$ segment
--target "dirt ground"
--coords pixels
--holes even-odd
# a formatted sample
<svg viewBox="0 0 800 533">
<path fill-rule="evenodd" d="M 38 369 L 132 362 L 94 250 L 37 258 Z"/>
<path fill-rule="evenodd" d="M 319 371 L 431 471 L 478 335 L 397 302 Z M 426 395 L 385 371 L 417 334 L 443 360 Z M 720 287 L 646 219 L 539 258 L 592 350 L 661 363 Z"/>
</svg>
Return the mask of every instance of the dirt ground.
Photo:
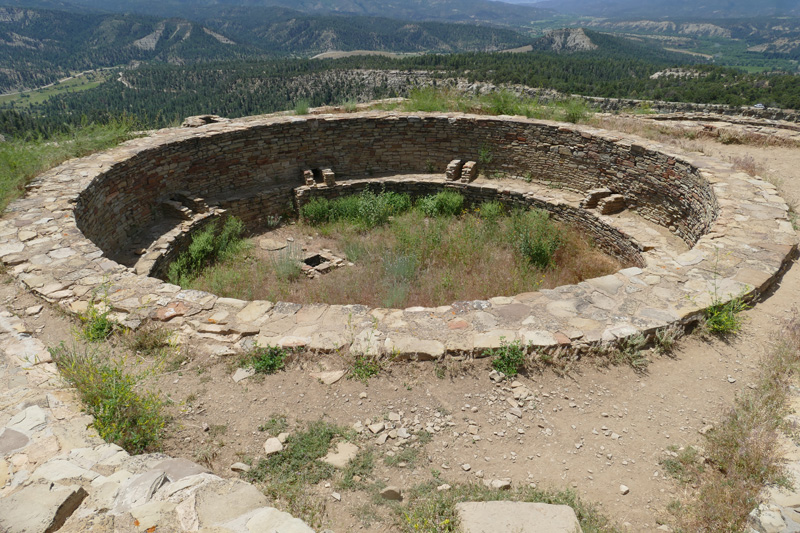
<svg viewBox="0 0 800 533">
<path fill-rule="evenodd" d="M 756 380 L 760 358 L 773 344 L 783 323 L 792 314 L 800 289 L 800 268 L 793 266 L 776 289 L 746 314 L 742 333 L 728 342 L 691 335 L 681 340 L 672 357 L 652 355 L 647 372 L 639 374 L 627 367 L 604 368 L 591 361 L 580 361 L 565 377 L 550 370 L 518 377 L 519 384 L 529 390 L 534 401 L 524 401 L 521 418 L 507 414 L 515 393 L 509 383 L 493 383 L 487 359 L 452 364 L 441 370 L 432 363 L 394 363 L 366 384 L 345 378 L 326 386 L 309 374 L 318 370 L 345 369 L 348 362 L 336 355 L 318 359 L 302 358 L 275 375 L 232 382 L 233 364 L 225 358 L 205 359 L 195 355 L 190 346 L 181 351 L 186 358 L 156 375 L 154 384 L 173 401 L 168 410 L 172 418 L 164 451 L 209 465 L 218 476 L 238 476 L 230 470 L 231 463 L 261 457 L 267 434 L 258 428 L 274 415 L 287 416 L 290 432 L 306 422 L 323 419 L 348 427 L 387 420 L 416 434 L 427 430 L 433 437 L 426 445 L 413 437 L 401 446 L 392 437 L 381 445 L 367 428 L 357 440 L 358 445 L 375 449 L 377 466 L 368 480 L 405 489 L 436 477 L 438 484 L 510 478 L 512 485 L 535 484 L 541 488 L 574 489 L 584 500 L 597 503 L 606 515 L 631 531 L 652 531 L 669 520 L 668 503 L 683 495 L 684 488 L 666 475 L 659 462 L 669 445 L 703 444 L 701 429 L 720 420 L 738 392 Z M 400 530 L 389 507 L 371 503 L 373 497 L 364 491 L 341 490 L 332 479 L 308 490 L 325 507 L 316 525 L 338 533 L 348 531 L 386 532 Z M 760 148 L 695 140 L 697 149 L 721 158 L 752 157 L 781 187 L 787 199 L 800 198 L 800 151 L 796 148 Z M 57 309 L 48 306 L 26 317 L 27 324 L 48 344 L 71 340 L 76 323 Z M 8 306 L 24 317 L 28 308 L 42 303 L 8 283 L 0 291 Z M 399 464 L 386 465 L 383 458 L 395 456 L 410 448 Z M 629 486 L 630 492 L 623 496 L 619 485 Z"/>
</svg>

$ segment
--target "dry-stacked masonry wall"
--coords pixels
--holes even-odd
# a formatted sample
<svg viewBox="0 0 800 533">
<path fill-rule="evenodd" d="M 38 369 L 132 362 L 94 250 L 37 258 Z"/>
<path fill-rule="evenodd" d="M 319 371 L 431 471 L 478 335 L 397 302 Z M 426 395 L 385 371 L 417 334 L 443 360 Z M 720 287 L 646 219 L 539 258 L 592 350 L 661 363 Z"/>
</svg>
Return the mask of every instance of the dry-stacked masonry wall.
<svg viewBox="0 0 800 533">
<path fill-rule="evenodd" d="M 245 349 L 253 343 L 303 347 L 315 351 L 348 350 L 370 354 L 390 352 L 398 356 L 426 358 L 480 353 L 516 339 L 533 348 L 567 347 L 578 352 L 596 343 L 614 341 L 695 320 L 714 298 L 754 297 L 764 292 L 779 276 L 796 250 L 797 237 L 788 218 L 788 208 L 770 183 L 735 171 L 730 165 L 705 156 L 672 153 L 669 148 L 630 136 L 619 136 L 588 127 L 562 125 L 516 117 L 483 117 L 452 114 L 390 114 L 376 112 L 304 117 L 268 116 L 228 121 L 195 128 L 162 130 L 109 151 L 65 163 L 34 180 L 26 197 L 13 203 L 0 224 L 0 258 L 12 275 L 37 294 L 75 313 L 85 312 L 90 303 L 110 309 L 112 318 L 132 328 L 153 319 L 175 329 L 183 340 L 198 340 L 197 349 L 219 354 Z M 611 275 L 553 289 L 451 304 L 435 308 L 373 309 L 358 305 L 331 305 L 237 300 L 179 287 L 146 275 L 174 243 L 186 242 L 191 228 L 218 214 L 213 206 L 220 206 L 255 226 L 304 194 L 335 194 L 366 182 L 409 190 L 447 186 L 443 175 L 409 176 L 433 169 L 441 173 L 452 158 L 489 161 L 483 170 L 512 179 L 480 179 L 464 188 L 475 198 L 497 197 L 518 204 L 544 206 L 554 212 L 582 218 L 590 228 L 598 228 L 638 256 L 638 265 Z M 602 186 L 625 197 L 629 214 L 613 218 L 578 208 L 585 191 Z M 332 189 L 303 190 L 302 169 L 333 167 L 341 184 Z M 163 204 L 177 195 L 193 206 L 212 206 L 191 214 L 190 220 L 165 228 L 164 205 L 181 213 L 182 203 Z M 153 243 L 132 268 L 114 259 L 128 256 L 149 229 Z M 687 244 L 677 247 L 673 235 L 645 224 L 644 220 L 662 225 Z"/>
<path fill-rule="evenodd" d="M 708 182 L 688 163 L 634 143 L 618 142 L 554 124 L 470 116 L 412 116 L 340 115 L 277 120 L 273 122 L 200 137 L 192 137 L 145 150 L 103 172 L 79 197 L 75 211 L 79 229 L 113 258 L 138 230 L 152 224 L 160 215 L 158 203 L 176 191 L 190 191 L 207 202 L 225 207 L 253 227 L 268 215 L 284 212 L 292 198 L 291 189 L 302 184 L 302 169 L 332 167 L 340 178 L 378 173 L 419 173 L 434 169 L 440 173 L 452 158 L 486 161 L 484 172 L 526 176 L 548 181 L 576 192 L 603 186 L 626 197 L 627 205 L 636 207 L 640 215 L 671 230 L 691 245 L 711 226 L 718 208 Z"/>
</svg>

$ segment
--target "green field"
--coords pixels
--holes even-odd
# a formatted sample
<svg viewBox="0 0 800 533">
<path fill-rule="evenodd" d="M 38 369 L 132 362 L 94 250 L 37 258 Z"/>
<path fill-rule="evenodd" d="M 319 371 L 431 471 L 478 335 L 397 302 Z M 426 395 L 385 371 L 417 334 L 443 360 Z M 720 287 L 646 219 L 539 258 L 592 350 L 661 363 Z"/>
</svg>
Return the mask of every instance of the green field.
<svg viewBox="0 0 800 533">
<path fill-rule="evenodd" d="M 97 70 L 88 72 L 81 73 L 72 78 L 62 82 L 58 82 L 48 87 L 36 89 L 15 94 L 0 95 L 0 106 L 22 108 L 41 103 L 56 95 L 79 92 L 91 89 L 96 87 L 111 77 L 113 71 L 109 70 Z"/>
</svg>

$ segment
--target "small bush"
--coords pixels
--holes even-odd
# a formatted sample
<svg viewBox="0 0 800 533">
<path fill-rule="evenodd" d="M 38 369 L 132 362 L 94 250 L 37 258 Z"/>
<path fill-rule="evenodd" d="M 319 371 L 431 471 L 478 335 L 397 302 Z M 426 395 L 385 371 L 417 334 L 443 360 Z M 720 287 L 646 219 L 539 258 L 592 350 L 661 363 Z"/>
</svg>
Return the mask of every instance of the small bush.
<svg viewBox="0 0 800 533">
<path fill-rule="evenodd" d="M 250 481 L 261 483 L 262 490 L 271 500 L 283 503 L 281 507 L 292 514 L 301 518 L 316 528 L 320 527 L 324 506 L 321 509 L 316 497 L 309 488 L 323 480 L 332 478 L 336 468 L 319 460 L 328 453 L 335 439 L 339 439 L 348 436 L 348 430 L 325 421 L 320 420 L 309 423 L 305 429 L 289 436 L 282 451 L 259 461 L 244 477 Z"/>
<path fill-rule="evenodd" d="M 309 113 L 310 104 L 309 104 L 308 100 L 303 99 L 296 101 L 294 110 L 296 115 L 305 115 Z"/>
<path fill-rule="evenodd" d="M 481 204 L 478 211 L 480 218 L 490 223 L 495 223 L 505 214 L 505 210 L 502 204 L 496 201 L 488 201 Z"/>
<path fill-rule="evenodd" d="M 126 374 L 121 363 L 102 359 L 96 352 L 87 350 L 81 354 L 75 349 L 68 349 L 63 343 L 49 350 L 64 379 L 76 389 L 87 413 L 94 417 L 92 425 L 104 440 L 117 444 L 132 454 L 158 450 L 166 420 L 162 412 L 163 402 L 152 392 L 140 393 L 135 390 L 142 378 Z"/>
<path fill-rule="evenodd" d="M 493 358 L 492 363 L 492 367 L 499 372 L 501 372 L 508 377 L 515 377 L 525 365 L 526 361 L 526 355 L 525 350 L 519 341 L 509 342 L 503 342 L 500 348 L 493 349 L 488 351 L 487 355 Z"/>
<path fill-rule="evenodd" d="M 490 164 L 493 160 L 493 155 L 491 149 L 488 145 L 484 144 L 479 148 L 478 155 L 478 163 L 485 165 Z"/>
<path fill-rule="evenodd" d="M 289 354 L 286 349 L 275 346 L 260 346 L 256 343 L 251 350 L 244 355 L 240 361 L 240 367 L 252 367 L 257 373 L 266 374 L 273 374 L 284 368 L 285 364 L 285 360 Z"/>
<path fill-rule="evenodd" d="M 380 373 L 382 366 L 380 361 L 375 357 L 369 356 L 362 354 L 356 354 L 353 361 L 348 378 L 355 379 L 364 383 L 368 382 L 369 378 L 373 377 Z"/>
<path fill-rule="evenodd" d="M 115 325 L 108 317 L 110 310 L 107 308 L 101 311 L 99 307 L 92 301 L 90 303 L 86 313 L 80 317 L 83 323 L 80 333 L 82 338 L 90 342 L 100 342 L 106 340 L 114 331 Z"/>
<path fill-rule="evenodd" d="M 318 225 L 343 220 L 358 224 L 364 229 L 370 229 L 387 223 L 390 217 L 398 215 L 408 210 L 411 206 L 410 195 L 391 192 L 382 192 L 378 194 L 366 189 L 357 195 L 353 195 L 331 201 L 323 198 L 315 198 L 300 208 L 301 218 L 310 225 Z"/>
<path fill-rule="evenodd" d="M 553 266 L 554 256 L 562 241 L 561 233 L 557 226 L 550 220 L 549 215 L 546 211 L 534 209 L 527 211 L 517 210 L 512 213 L 512 238 L 517 252 L 532 265 L 542 270 L 548 269 Z"/>
<path fill-rule="evenodd" d="M 443 191 L 433 195 L 429 195 L 422 198 L 418 201 L 418 207 L 423 211 L 425 215 L 430 217 L 439 216 L 443 216 L 448 217 L 460 214 L 463 208 L 464 202 L 464 197 L 459 193 L 451 191 Z"/>
<path fill-rule="evenodd" d="M 560 109 L 559 118 L 564 121 L 572 123 L 577 123 L 584 119 L 588 115 L 589 111 L 587 103 L 581 99 L 571 99 L 563 102 L 559 105 Z"/>
<path fill-rule="evenodd" d="M 299 211 L 301 218 L 309 224 L 314 225 L 318 225 L 329 222 L 332 217 L 332 212 L 331 203 L 327 198 L 321 197 L 314 198 L 302 206 Z"/>
<path fill-rule="evenodd" d="M 711 333 L 720 336 L 725 336 L 734 334 L 739 332 L 741 328 L 742 322 L 741 312 L 750 308 L 741 298 L 734 298 L 726 302 L 722 302 L 715 297 L 712 305 L 704 310 L 705 328 Z"/>
<path fill-rule="evenodd" d="M 644 348 L 646 344 L 646 338 L 641 334 L 630 336 L 620 341 L 616 349 L 612 351 L 612 362 L 616 365 L 626 365 L 631 367 L 635 372 L 640 373 L 645 372 L 650 362 L 645 353 Z"/>
<path fill-rule="evenodd" d="M 234 217 L 229 217 L 218 233 L 216 221 L 210 223 L 202 230 L 192 235 L 192 241 L 187 251 L 180 254 L 177 259 L 170 264 L 168 271 L 168 278 L 171 283 L 182 286 L 187 285 L 201 273 L 204 268 L 218 261 L 222 261 L 227 257 L 239 252 L 245 245 L 242 237 L 244 233 L 244 225 L 240 220 Z"/>
<path fill-rule="evenodd" d="M 295 281 L 301 277 L 302 273 L 302 268 L 300 262 L 300 258 L 296 248 L 292 245 L 274 254 L 271 259 L 271 265 L 277 278 L 282 281 Z"/>
</svg>

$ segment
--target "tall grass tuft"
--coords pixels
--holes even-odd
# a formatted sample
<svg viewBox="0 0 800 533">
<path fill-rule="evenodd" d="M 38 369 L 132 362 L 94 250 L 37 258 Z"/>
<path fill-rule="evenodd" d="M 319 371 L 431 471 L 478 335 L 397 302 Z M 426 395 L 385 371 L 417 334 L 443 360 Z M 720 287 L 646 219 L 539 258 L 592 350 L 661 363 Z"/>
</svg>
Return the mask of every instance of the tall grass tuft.
<svg viewBox="0 0 800 533">
<path fill-rule="evenodd" d="M 529 211 L 515 210 L 511 216 L 513 242 L 519 254 L 532 265 L 543 270 L 551 268 L 554 263 L 555 254 L 561 244 L 563 237 L 559 228 L 550 219 L 547 211 L 534 209 Z"/>
<path fill-rule="evenodd" d="M 235 217 L 229 217 L 225 222 L 221 230 L 217 231 L 216 221 L 210 223 L 203 229 L 192 236 L 192 241 L 187 251 L 180 254 L 177 259 L 170 264 L 168 271 L 168 278 L 171 283 L 187 287 L 202 271 L 206 267 L 218 261 L 223 261 L 227 258 L 236 254 L 244 248 L 246 244 L 242 237 L 244 233 L 244 224 Z"/>
</svg>

